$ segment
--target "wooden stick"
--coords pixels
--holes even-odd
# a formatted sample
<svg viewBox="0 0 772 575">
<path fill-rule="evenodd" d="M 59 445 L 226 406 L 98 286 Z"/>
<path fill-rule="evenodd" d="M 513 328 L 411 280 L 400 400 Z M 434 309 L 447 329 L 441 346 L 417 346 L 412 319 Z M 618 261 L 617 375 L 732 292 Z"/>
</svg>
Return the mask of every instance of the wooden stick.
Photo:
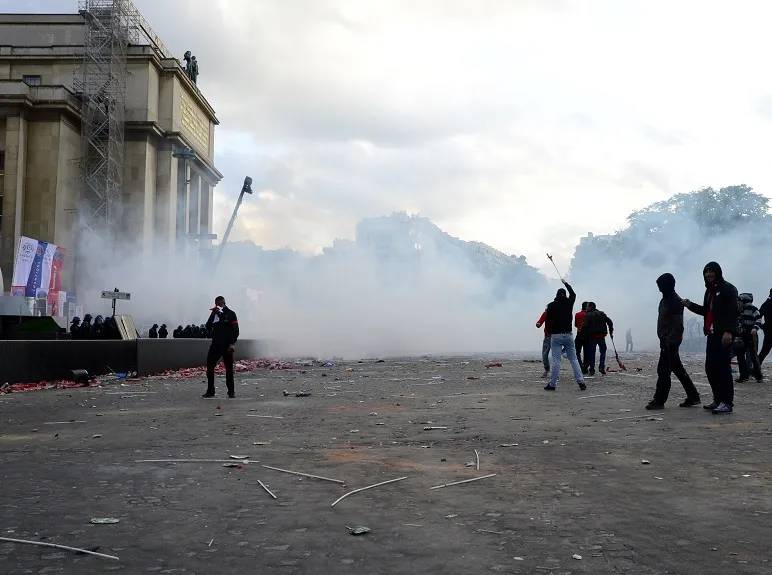
<svg viewBox="0 0 772 575">
<path fill-rule="evenodd" d="M 282 419 L 284 417 L 282 416 L 275 416 L 265 415 L 251 414 L 247 414 L 248 417 L 268 418 L 278 419 Z"/>
<path fill-rule="evenodd" d="M 430 490 L 433 490 L 450 486 L 452 486 L 472 482 L 495 476 L 497 474 L 491 474 L 485 476 L 464 480 L 436 486 L 430 488 Z"/>
<path fill-rule="evenodd" d="M 179 463 L 177 462 L 188 463 L 196 462 L 205 463 L 205 462 L 212 463 L 237 463 L 232 459 L 225 460 L 205 459 L 158 459 L 152 460 L 135 460 L 136 463 Z M 251 463 L 257 463 L 246 459 L 244 460 L 238 460 L 238 463 L 242 463 L 246 464 Z"/>
<path fill-rule="evenodd" d="M 622 396 L 625 394 L 617 393 L 611 393 L 609 394 L 605 394 L 586 396 L 579 397 L 576 399 L 585 399 L 602 397 L 615 396 Z"/>
<path fill-rule="evenodd" d="M 474 453 L 475 451 L 476 461 L 476 470 L 478 470 L 479 472 L 480 466 L 480 460 L 478 451 L 475 448 Z"/>
<path fill-rule="evenodd" d="M 258 480 L 258 482 L 263 489 L 274 499 L 277 499 L 277 497 L 268 489 L 266 485 L 261 482 L 263 481 Z"/>
<path fill-rule="evenodd" d="M 282 472 L 301 476 L 323 480 L 341 484 L 345 484 L 345 482 L 340 480 L 323 477 L 289 470 L 263 465 L 264 468 L 270 469 Z"/>
<path fill-rule="evenodd" d="M 0 537 L 0 541 L 5 541 L 15 543 L 27 544 L 41 546 L 56 548 L 71 551 L 78 553 L 82 553 L 96 556 L 109 559 L 119 560 L 119 557 L 104 554 L 88 550 L 71 547 L 57 544 L 12 538 Z"/>
<path fill-rule="evenodd" d="M 332 503 L 331 507 L 333 507 L 339 502 L 349 496 L 353 494 L 387 484 L 407 479 L 409 477 L 403 477 L 399 478 L 386 481 L 365 487 L 354 490 L 345 494 L 338 499 Z"/>
</svg>

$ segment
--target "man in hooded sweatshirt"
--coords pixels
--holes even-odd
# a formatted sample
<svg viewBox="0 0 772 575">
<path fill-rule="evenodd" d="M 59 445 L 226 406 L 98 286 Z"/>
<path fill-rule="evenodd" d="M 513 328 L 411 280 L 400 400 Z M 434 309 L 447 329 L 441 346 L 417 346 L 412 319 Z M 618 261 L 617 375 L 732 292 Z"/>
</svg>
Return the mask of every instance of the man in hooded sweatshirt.
<svg viewBox="0 0 772 575">
<path fill-rule="evenodd" d="M 762 304 L 759 309 L 760 314 L 763 320 L 762 328 L 764 336 L 761 350 L 759 354 L 759 363 L 761 364 L 772 349 L 772 289 L 770 289 L 769 296 Z"/>
<path fill-rule="evenodd" d="M 675 290 L 676 281 L 673 275 L 666 272 L 655 281 L 662 295 L 658 309 L 657 334 L 660 344 L 660 354 L 657 370 L 658 377 L 654 397 L 645 408 L 649 410 L 663 410 L 671 388 L 671 373 L 675 375 L 683 386 L 687 396 L 684 402 L 680 403 L 679 407 L 691 407 L 701 404 L 700 395 L 682 363 L 679 352 L 679 348 L 682 342 L 684 333 L 683 308 L 680 297 Z"/>
<path fill-rule="evenodd" d="M 551 349 L 552 359 L 550 367 L 550 381 L 544 389 L 553 392 L 556 388 L 562 357 L 562 351 L 565 347 L 567 357 L 572 367 L 574 376 L 581 390 L 586 389 L 580 364 L 577 358 L 572 332 L 573 306 L 576 300 L 576 294 L 570 285 L 563 279 L 564 288 L 559 289 L 554 300 L 547 305 L 545 323 L 550 326 L 551 334 Z"/>
<path fill-rule="evenodd" d="M 725 280 L 720 265 L 715 262 L 710 262 L 704 267 L 703 274 L 706 287 L 702 305 L 696 304 L 687 299 L 682 300 L 682 305 L 694 313 L 704 317 L 703 331 L 706 336 L 706 353 L 705 370 L 713 395 L 713 402 L 703 408 L 712 410 L 714 414 L 729 414 L 733 412 L 734 384 L 731 365 L 731 345 L 737 332 L 739 312 L 737 303 L 738 299 L 738 291 L 733 285 Z"/>
<path fill-rule="evenodd" d="M 740 311 L 740 329 L 739 338 L 742 344 L 736 350 L 740 375 L 735 383 L 743 383 L 749 380 L 751 370 L 757 382 L 761 382 L 763 378 L 756 348 L 758 330 L 762 327 L 760 311 L 753 304 L 753 295 L 749 293 L 743 293 L 738 296 L 738 304 Z"/>
</svg>

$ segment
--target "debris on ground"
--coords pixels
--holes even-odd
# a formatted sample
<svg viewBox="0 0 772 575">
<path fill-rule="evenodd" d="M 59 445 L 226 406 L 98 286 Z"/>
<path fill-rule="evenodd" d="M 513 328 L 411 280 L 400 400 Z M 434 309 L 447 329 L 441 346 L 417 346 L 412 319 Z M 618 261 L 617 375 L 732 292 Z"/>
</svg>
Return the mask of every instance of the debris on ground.
<svg viewBox="0 0 772 575">
<path fill-rule="evenodd" d="M 327 481 L 341 484 L 345 484 L 345 482 L 341 480 L 327 478 L 322 476 L 313 475 L 300 472 L 283 469 L 265 465 L 262 466 L 262 467 L 273 470 L 290 474 L 306 477 L 323 480 Z"/>
<path fill-rule="evenodd" d="M 371 529 L 365 526 L 361 526 L 353 527 L 354 528 L 347 526 L 345 527 L 349 530 L 350 534 L 355 536 L 365 534 L 371 532 Z"/>
<path fill-rule="evenodd" d="M 573 559 L 578 560 L 582 560 L 582 556 L 577 554 L 574 554 L 573 557 Z"/>
<path fill-rule="evenodd" d="M 35 541 L 19 539 L 4 537 L 0 537 L 0 541 L 48 547 L 75 552 L 77 554 L 86 554 L 109 559 L 119 560 L 119 557 L 95 552 L 100 548 L 100 545 L 88 550 L 57 544 Z"/>
<path fill-rule="evenodd" d="M 115 524 L 119 523 L 120 520 L 116 518 L 107 518 L 104 517 L 100 518 L 92 518 L 89 523 L 96 524 Z"/>
<path fill-rule="evenodd" d="M 240 464 L 236 463 L 228 462 L 230 463 L 224 463 L 223 462 L 222 467 L 231 468 L 236 468 L 241 469 L 242 467 Z"/>
<path fill-rule="evenodd" d="M 262 481 L 258 480 L 258 484 L 274 499 L 277 499 L 276 495 L 273 494 L 269 489 Z"/>
<path fill-rule="evenodd" d="M 488 369 L 496 367 L 502 367 L 502 364 L 500 363 L 489 363 L 484 366 Z"/>
<path fill-rule="evenodd" d="M 407 476 L 395 479 L 389 480 L 354 490 L 345 494 L 332 503 L 331 507 L 333 507 L 339 502 L 347 497 L 351 495 L 362 491 L 367 490 L 384 485 L 404 480 L 408 478 Z"/>
<path fill-rule="evenodd" d="M 645 459 L 641 460 L 641 462 L 643 465 L 648 465 L 651 463 L 648 460 Z"/>
<path fill-rule="evenodd" d="M 433 490 L 450 486 L 458 485 L 473 482 L 488 478 L 493 477 L 497 474 L 490 474 L 485 476 L 464 480 L 435 486 L 430 488 L 430 490 Z"/>
<path fill-rule="evenodd" d="M 286 397 L 292 395 L 296 397 L 306 397 L 311 395 L 311 392 L 305 390 L 301 390 L 296 392 L 291 392 L 285 389 L 282 394 Z"/>
</svg>

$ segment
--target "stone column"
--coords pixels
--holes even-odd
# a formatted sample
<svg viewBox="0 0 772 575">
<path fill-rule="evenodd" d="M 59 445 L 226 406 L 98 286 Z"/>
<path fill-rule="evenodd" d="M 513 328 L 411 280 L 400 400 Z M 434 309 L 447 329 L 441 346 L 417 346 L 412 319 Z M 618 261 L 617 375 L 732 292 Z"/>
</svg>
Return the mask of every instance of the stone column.
<svg viewBox="0 0 772 575">
<path fill-rule="evenodd" d="M 200 201 L 202 185 L 202 180 L 199 174 L 191 169 L 188 199 L 188 234 L 200 234 Z"/>
<path fill-rule="evenodd" d="M 13 270 L 19 238 L 22 234 L 26 171 L 27 139 L 28 124 L 25 118 L 18 116 L 6 118 L 5 149 L 5 174 L 3 180 L 3 211 L 2 226 L 0 230 L 1 246 L 0 260 L 6 291 L 9 291 L 12 281 Z"/>
<path fill-rule="evenodd" d="M 212 193 L 212 186 L 207 182 L 203 180 L 201 181 L 200 198 L 200 218 L 199 229 L 201 234 L 212 234 L 211 219 Z M 212 240 L 205 240 L 200 243 L 201 247 L 211 248 Z"/>
<path fill-rule="evenodd" d="M 158 251 L 173 251 L 176 245 L 177 229 L 177 203 L 179 192 L 179 179 L 178 160 L 172 156 L 172 150 L 160 150 L 157 154 L 156 195 L 156 208 L 155 212 L 156 230 L 156 235 L 155 239 L 158 243 Z"/>
</svg>

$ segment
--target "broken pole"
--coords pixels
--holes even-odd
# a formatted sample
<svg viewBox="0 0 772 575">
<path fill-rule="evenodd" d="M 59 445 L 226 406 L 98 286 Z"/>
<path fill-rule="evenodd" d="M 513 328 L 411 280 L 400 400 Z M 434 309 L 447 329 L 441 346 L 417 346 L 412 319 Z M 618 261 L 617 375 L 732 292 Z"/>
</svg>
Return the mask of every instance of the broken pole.
<svg viewBox="0 0 772 575">
<path fill-rule="evenodd" d="M 402 477 L 400 478 L 394 479 L 386 481 L 365 487 L 354 490 L 345 494 L 338 499 L 332 503 L 331 507 L 333 507 L 339 502 L 349 496 L 356 493 L 384 485 L 395 482 L 407 479 L 409 477 Z"/>
<path fill-rule="evenodd" d="M 430 488 L 430 490 L 433 490 L 446 487 L 451 486 L 468 483 L 488 478 L 495 476 L 497 474 L 491 474 L 484 476 L 470 479 L 449 483 L 436 486 Z"/>
<path fill-rule="evenodd" d="M 262 467 L 273 470 L 300 476 L 312 478 L 327 481 L 341 484 L 345 484 L 345 482 L 340 480 L 328 478 L 320 476 L 308 474 L 300 472 L 283 469 L 269 466 L 263 464 Z"/>
</svg>

